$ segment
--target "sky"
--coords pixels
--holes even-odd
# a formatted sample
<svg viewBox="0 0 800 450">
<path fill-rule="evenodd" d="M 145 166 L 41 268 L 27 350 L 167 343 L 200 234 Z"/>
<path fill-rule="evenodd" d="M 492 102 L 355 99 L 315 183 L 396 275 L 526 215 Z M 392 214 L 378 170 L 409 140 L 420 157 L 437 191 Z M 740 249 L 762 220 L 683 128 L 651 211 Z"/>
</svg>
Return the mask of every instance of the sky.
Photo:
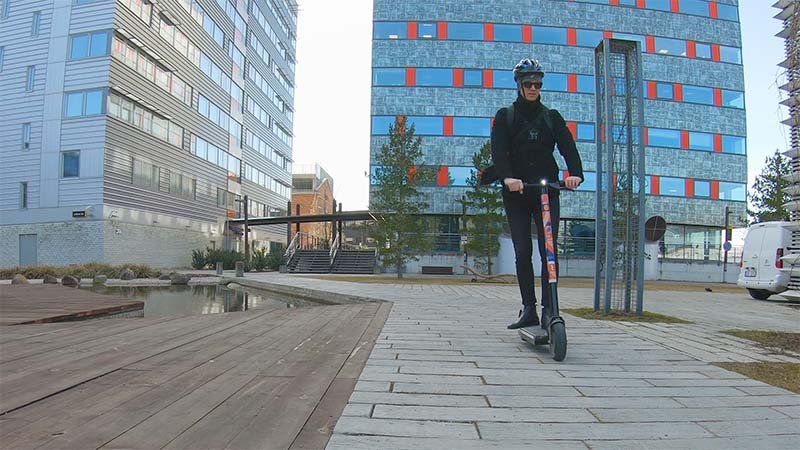
<svg viewBox="0 0 800 450">
<path fill-rule="evenodd" d="M 349 0 L 345 2 L 326 0 L 298 0 L 300 7 L 298 18 L 295 91 L 294 141 L 293 156 L 295 164 L 318 163 L 334 178 L 334 195 L 346 210 L 366 209 L 368 205 L 368 178 L 370 127 L 372 0 Z M 788 150 L 789 128 L 779 123 L 788 116 L 787 109 L 778 103 L 786 94 L 779 90 L 782 69 L 776 65 L 785 58 L 783 40 L 774 36 L 782 28 L 780 20 L 772 18 L 779 10 L 769 7 L 774 1 L 758 0 L 740 0 L 747 129 L 748 191 L 763 167 L 765 159 L 777 149 Z"/>
</svg>

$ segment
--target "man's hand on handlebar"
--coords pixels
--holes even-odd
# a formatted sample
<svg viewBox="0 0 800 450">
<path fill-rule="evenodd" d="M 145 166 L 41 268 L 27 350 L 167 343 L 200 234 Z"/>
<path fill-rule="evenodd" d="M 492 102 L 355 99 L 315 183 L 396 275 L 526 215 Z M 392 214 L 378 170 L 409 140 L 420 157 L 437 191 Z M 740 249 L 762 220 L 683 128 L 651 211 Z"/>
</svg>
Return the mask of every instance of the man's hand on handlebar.
<svg viewBox="0 0 800 450">
<path fill-rule="evenodd" d="M 564 183 L 565 187 L 569 189 L 573 189 L 577 188 L 579 184 L 583 181 L 580 177 L 575 176 L 571 176 L 564 179 Z"/>
<path fill-rule="evenodd" d="M 507 189 L 511 192 L 519 192 L 521 195 L 523 192 L 523 181 L 519 179 L 511 178 L 505 178 L 504 183 Z"/>
</svg>

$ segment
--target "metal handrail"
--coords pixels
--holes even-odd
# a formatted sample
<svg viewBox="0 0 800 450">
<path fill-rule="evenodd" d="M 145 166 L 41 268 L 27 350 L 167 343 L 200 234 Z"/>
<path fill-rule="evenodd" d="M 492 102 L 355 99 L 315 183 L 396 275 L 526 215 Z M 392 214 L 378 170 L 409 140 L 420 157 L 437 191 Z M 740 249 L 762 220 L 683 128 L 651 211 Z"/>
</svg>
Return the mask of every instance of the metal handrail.
<svg viewBox="0 0 800 450">
<path fill-rule="evenodd" d="M 284 258 L 285 258 L 287 262 L 291 260 L 297 249 L 304 233 L 300 232 L 297 232 L 290 243 L 286 250 L 284 254 Z"/>
<path fill-rule="evenodd" d="M 337 236 L 331 245 L 331 248 L 329 254 L 330 260 L 330 264 L 333 265 L 336 255 L 338 251 L 339 243 L 339 237 Z"/>
</svg>

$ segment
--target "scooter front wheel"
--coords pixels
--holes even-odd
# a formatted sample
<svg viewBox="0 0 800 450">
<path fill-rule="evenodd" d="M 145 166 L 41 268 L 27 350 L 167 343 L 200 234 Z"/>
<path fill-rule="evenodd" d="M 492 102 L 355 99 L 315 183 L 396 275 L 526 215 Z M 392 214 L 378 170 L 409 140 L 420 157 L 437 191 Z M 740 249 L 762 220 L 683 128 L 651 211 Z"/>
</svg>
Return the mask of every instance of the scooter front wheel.
<svg viewBox="0 0 800 450">
<path fill-rule="evenodd" d="M 550 328 L 550 336 L 549 342 L 551 355 L 555 361 L 563 361 L 566 355 L 567 347 L 567 337 L 564 322 L 554 322 Z"/>
</svg>

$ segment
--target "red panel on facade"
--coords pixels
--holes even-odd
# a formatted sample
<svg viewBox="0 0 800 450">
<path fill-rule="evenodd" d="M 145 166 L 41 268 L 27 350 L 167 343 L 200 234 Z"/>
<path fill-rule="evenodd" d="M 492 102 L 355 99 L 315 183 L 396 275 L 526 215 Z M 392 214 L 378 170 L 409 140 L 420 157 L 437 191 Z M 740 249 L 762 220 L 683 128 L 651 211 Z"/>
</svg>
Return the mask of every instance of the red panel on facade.
<svg viewBox="0 0 800 450">
<path fill-rule="evenodd" d="M 636 4 L 637 8 L 644 9 L 646 8 L 645 1 L 646 0 L 636 0 Z"/>
<path fill-rule="evenodd" d="M 709 16 L 714 19 L 718 18 L 718 12 L 717 3 L 713 1 L 708 2 L 709 10 Z"/>
<path fill-rule="evenodd" d="M 398 129 L 400 134 L 403 134 L 403 131 L 405 128 L 406 117 L 403 115 L 397 115 L 395 119 L 395 124 Z"/>
<path fill-rule="evenodd" d="M 643 143 L 646 147 L 647 146 L 649 142 L 648 139 L 648 129 L 647 127 L 643 127 Z"/>
<path fill-rule="evenodd" d="M 570 46 L 576 46 L 577 44 L 577 36 L 576 29 L 574 28 L 567 28 L 567 44 Z"/>
<path fill-rule="evenodd" d="M 573 121 L 570 121 L 566 123 L 567 127 L 571 133 L 573 137 L 575 137 L 577 133 L 577 123 Z"/>
<path fill-rule="evenodd" d="M 493 71 L 490 69 L 484 69 L 483 72 L 483 87 L 486 88 L 492 88 L 493 86 Z"/>
<path fill-rule="evenodd" d="M 712 55 L 712 60 L 715 61 L 720 61 L 720 46 L 717 44 L 713 44 L 711 45 Z"/>
<path fill-rule="evenodd" d="M 611 31 L 603 31 L 603 38 L 606 39 L 611 39 L 613 36 L 613 32 Z"/>
<path fill-rule="evenodd" d="M 532 26 L 530 25 L 523 25 L 522 28 L 522 41 L 526 43 L 528 43 L 532 42 Z"/>
<path fill-rule="evenodd" d="M 682 102 L 683 101 L 682 90 L 682 84 L 678 83 L 673 83 L 673 91 L 674 101 L 678 102 Z"/>
<path fill-rule="evenodd" d="M 407 27 L 407 38 L 410 39 L 417 39 L 418 35 L 418 29 L 417 22 L 413 21 L 409 21 Z"/>
<path fill-rule="evenodd" d="M 719 181 L 713 180 L 715 181 L 711 181 L 711 198 L 714 199 L 719 199 Z"/>
<path fill-rule="evenodd" d="M 569 73 L 567 77 L 567 82 L 568 92 L 577 92 L 577 75 L 573 73 Z"/>
<path fill-rule="evenodd" d="M 647 81 L 647 97 L 651 99 L 653 99 L 657 98 L 656 82 L 651 80 Z"/>
<path fill-rule="evenodd" d="M 446 40 L 447 38 L 447 22 L 437 22 L 437 38 L 441 40 Z"/>
<path fill-rule="evenodd" d="M 619 0 L 609 0 L 609 4 L 612 6 L 618 6 L 619 4 Z"/>
<path fill-rule="evenodd" d="M 406 83 L 406 86 L 415 86 L 416 80 L 416 69 L 414 68 L 406 68 L 405 79 Z"/>
<path fill-rule="evenodd" d="M 444 135 L 447 136 L 452 136 L 453 134 L 453 117 L 451 116 L 444 116 L 443 127 L 444 125 Z"/>
<path fill-rule="evenodd" d="M 694 180 L 688 177 L 685 181 L 685 197 L 690 198 L 694 197 Z"/>
<path fill-rule="evenodd" d="M 458 68 L 454 68 L 453 71 L 453 82 L 455 87 L 463 87 L 463 69 Z"/>
<path fill-rule="evenodd" d="M 687 130 L 681 130 L 681 148 L 684 149 L 688 149 L 689 147 L 689 131 Z"/>
<path fill-rule="evenodd" d="M 714 137 L 714 152 L 721 153 L 722 151 L 722 135 L 720 134 L 715 134 Z"/>
<path fill-rule="evenodd" d="M 654 36 L 648 35 L 646 37 L 646 52 L 649 53 L 655 53 L 655 47 Z"/>
<path fill-rule="evenodd" d="M 720 88 L 714 88 L 713 91 L 713 97 L 714 105 L 718 106 L 722 106 L 722 93 Z"/>
<path fill-rule="evenodd" d="M 670 6 L 671 12 L 676 13 L 680 13 L 679 0 L 671 0 L 670 2 Z"/>
<path fill-rule="evenodd" d="M 696 56 L 696 51 L 695 42 L 692 40 L 687 40 L 687 57 L 690 58 L 695 58 Z"/>
<path fill-rule="evenodd" d="M 491 23 L 485 23 L 484 26 L 484 40 L 487 41 L 494 41 L 494 25 Z"/>
<path fill-rule="evenodd" d="M 653 176 L 650 176 L 650 193 L 653 195 L 660 195 L 660 189 L 659 185 L 660 181 L 660 177 L 655 175 L 651 175 Z"/>
<path fill-rule="evenodd" d="M 440 166 L 437 175 L 437 185 L 440 186 L 447 186 L 448 184 L 449 179 L 448 172 L 448 167 L 446 166 Z"/>
</svg>

